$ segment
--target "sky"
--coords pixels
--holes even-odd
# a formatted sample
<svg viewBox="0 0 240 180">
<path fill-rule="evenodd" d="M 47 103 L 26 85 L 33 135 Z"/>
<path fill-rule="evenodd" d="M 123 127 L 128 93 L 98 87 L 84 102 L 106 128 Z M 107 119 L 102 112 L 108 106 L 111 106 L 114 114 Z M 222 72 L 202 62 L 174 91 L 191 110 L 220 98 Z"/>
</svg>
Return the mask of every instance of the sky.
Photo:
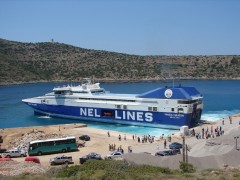
<svg viewBox="0 0 240 180">
<path fill-rule="evenodd" d="M 112 51 L 122 53 L 140 55 L 240 55 L 240 0 L 0 0 L 0 38 L 10 40 L 24 42 L 50 42 L 52 38 L 56 42 L 64 43 L 83 48 L 91 49 Z"/>
</svg>

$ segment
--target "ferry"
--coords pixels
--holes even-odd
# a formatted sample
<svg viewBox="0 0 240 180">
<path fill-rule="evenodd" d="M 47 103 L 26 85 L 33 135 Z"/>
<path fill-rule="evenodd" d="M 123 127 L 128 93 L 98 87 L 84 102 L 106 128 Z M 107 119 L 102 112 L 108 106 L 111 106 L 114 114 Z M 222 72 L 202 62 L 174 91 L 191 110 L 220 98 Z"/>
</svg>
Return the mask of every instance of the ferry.
<svg viewBox="0 0 240 180">
<path fill-rule="evenodd" d="M 90 79 L 86 79 L 85 82 L 77 86 L 69 86 L 57 87 L 53 89 L 53 92 L 41 96 L 21 100 L 34 109 L 35 113 L 55 117 L 67 118 L 108 123 L 122 124 L 164 128 L 171 129 L 180 129 L 181 126 L 190 126 L 200 120 L 203 107 L 203 97 L 199 91 L 194 87 L 175 86 L 169 87 L 160 87 L 144 93 L 138 94 L 121 94 L 111 93 L 100 86 L 100 83 L 95 83 Z"/>
</svg>

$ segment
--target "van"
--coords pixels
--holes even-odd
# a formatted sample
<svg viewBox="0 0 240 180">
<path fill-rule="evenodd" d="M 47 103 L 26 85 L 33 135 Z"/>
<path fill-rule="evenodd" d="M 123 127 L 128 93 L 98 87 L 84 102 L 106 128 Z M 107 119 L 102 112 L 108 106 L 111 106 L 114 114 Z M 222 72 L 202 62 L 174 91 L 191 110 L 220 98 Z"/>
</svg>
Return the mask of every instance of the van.
<svg viewBox="0 0 240 180">
<path fill-rule="evenodd" d="M 34 156 L 27 156 L 25 159 L 25 161 L 30 162 L 32 162 L 40 164 L 40 161 L 38 157 Z"/>
</svg>

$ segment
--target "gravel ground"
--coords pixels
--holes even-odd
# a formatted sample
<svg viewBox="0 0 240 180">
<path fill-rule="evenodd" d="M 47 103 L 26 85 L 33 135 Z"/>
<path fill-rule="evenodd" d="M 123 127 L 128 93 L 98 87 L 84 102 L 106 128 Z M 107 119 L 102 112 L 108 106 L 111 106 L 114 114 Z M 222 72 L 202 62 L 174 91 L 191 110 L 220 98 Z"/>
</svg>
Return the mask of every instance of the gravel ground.
<svg viewBox="0 0 240 180">
<path fill-rule="evenodd" d="M 15 176 L 19 175 L 23 173 L 35 174 L 44 173 L 46 172 L 46 169 L 39 164 L 31 162 L 26 162 L 8 161 L 0 161 L 0 178 L 6 176 Z"/>
</svg>

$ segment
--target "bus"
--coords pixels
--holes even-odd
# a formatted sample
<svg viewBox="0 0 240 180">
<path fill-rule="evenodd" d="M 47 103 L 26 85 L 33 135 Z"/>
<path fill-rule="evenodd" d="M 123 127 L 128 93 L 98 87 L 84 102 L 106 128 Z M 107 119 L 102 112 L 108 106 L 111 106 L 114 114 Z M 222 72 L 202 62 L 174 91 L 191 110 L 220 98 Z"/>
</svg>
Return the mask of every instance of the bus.
<svg viewBox="0 0 240 180">
<path fill-rule="evenodd" d="M 67 137 L 63 138 L 49 139 L 44 140 L 40 140 L 32 141 L 29 143 L 28 154 L 30 156 L 34 155 L 38 155 L 40 156 L 44 154 L 49 154 L 54 153 L 74 151 L 78 150 L 77 142 L 75 137 Z"/>
</svg>

